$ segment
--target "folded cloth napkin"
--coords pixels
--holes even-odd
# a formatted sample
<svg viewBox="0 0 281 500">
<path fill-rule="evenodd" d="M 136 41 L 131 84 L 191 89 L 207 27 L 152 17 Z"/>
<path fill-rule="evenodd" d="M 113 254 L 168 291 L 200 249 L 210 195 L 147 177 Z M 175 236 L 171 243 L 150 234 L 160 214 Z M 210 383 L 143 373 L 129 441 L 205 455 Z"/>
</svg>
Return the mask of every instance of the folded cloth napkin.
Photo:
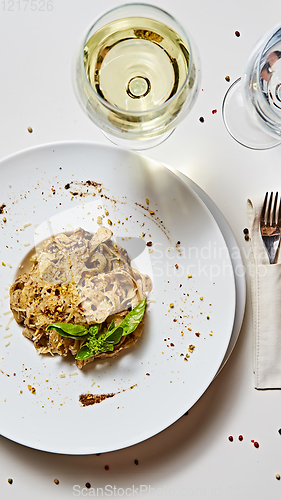
<svg viewBox="0 0 281 500">
<path fill-rule="evenodd" d="M 248 211 L 248 220 L 251 248 L 250 265 L 252 306 L 253 318 L 253 364 L 255 387 L 257 389 L 281 389 L 281 248 L 275 264 L 270 264 L 268 256 L 260 232 L 260 218 L 263 200 L 252 200 L 248 199 L 247 205 Z"/>
</svg>

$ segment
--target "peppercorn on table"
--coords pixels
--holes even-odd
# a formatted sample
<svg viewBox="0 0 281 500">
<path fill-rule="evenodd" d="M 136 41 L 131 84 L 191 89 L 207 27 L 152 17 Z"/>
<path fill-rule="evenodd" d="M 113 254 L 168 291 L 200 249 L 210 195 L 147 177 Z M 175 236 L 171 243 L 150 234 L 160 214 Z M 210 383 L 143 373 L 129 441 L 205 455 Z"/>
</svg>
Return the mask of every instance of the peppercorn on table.
<svg viewBox="0 0 281 500">
<path fill-rule="evenodd" d="M 247 59 L 258 39 L 276 23 L 273 16 L 266 16 L 261 0 L 186 3 L 182 0 L 154 2 L 177 19 L 191 34 L 198 48 L 202 76 L 196 102 L 188 114 L 166 141 L 140 153 L 120 152 L 80 108 L 73 86 L 73 63 L 83 34 L 104 11 L 126 3 L 109 0 L 103 6 L 88 0 L 3 0 L 0 4 L 1 74 L 0 89 L 0 155 L 3 182 L 8 179 L 7 189 L 0 200 L 1 234 L 1 278 L 0 431 L 0 496 L 5 499 L 36 498 L 61 500 L 76 497 L 172 498 L 242 499 L 280 498 L 281 404 L 279 390 L 257 391 L 254 387 L 252 352 L 252 315 L 250 285 L 250 242 L 246 206 L 247 198 L 263 197 L 266 190 L 279 191 L 281 185 L 280 146 L 261 151 L 244 148 L 228 134 L 222 119 L 222 103 L 229 86 L 242 75 Z M 122 238 L 117 237 L 118 247 L 125 246 L 135 259 L 141 253 L 140 268 L 153 278 L 144 334 L 133 349 L 124 350 L 115 363 L 120 369 L 120 379 L 110 382 L 108 365 L 91 363 L 82 370 L 91 384 L 81 399 L 87 408 L 75 396 L 81 378 L 71 360 L 62 361 L 56 356 L 46 358 L 34 350 L 35 366 L 25 364 L 25 353 L 33 349 L 32 343 L 21 335 L 14 334 L 14 323 L 7 307 L 10 286 L 22 270 L 15 271 L 18 256 L 30 259 L 28 233 L 33 228 L 38 237 L 35 246 L 52 233 L 67 232 L 82 219 L 85 231 L 92 223 L 91 209 L 96 211 L 95 225 L 102 223 L 115 232 L 123 225 Z M 72 161 L 77 158 L 77 177 L 73 176 L 61 158 L 54 174 L 52 157 L 66 146 L 71 148 Z M 156 205 L 148 195 L 142 202 L 131 192 L 131 180 L 136 178 L 139 189 L 162 189 Z M 91 177 L 91 164 L 94 172 L 103 177 L 107 168 L 114 172 L 108 180 L 109 185 L 116 184 L 119 198 Z M 153 345 L 162 347 L 151 355 L 149 364 L 145 356 L 152 327 L 162 331 Z M 200 263 L 200 281 L 194 280 L 198 263 L 193 236 L 196 227 L 205 261 Z M 74 148 L 87 144 L 87 170 Z M 138 377 L 138 368 L 143 372 L 141 392 L 132 377 L 123 379 L 128 370 Z M 72 395 L 76 411 L 66 411 L 64 387 L 70 400 Z M 100 160 L 96 151 L 110 151 L 110 166 Z M 45 211 L 51 209 L 41 226 L 35 224 L 39 210 Z M 266 12 L 278 12 L 278 0 L 269 0 Z M 56 376 L 51 384 L 45 374 L 51 365 L 55 366 Z M 129 212 L 124 209 L 123 191 L 131 202 Z M 29 198 L 29 220 L 21 208 Z M 68 210 L 66 223 L 60 219 L 61 207 Z M 212 234 L 204 241 L 205 220 Z M 89 192 L 91 205 L 81 217 L 80 207 L 89 203 Z M 206 285 L 206 274 L 212 270 L 212 283 Z M 161 254 L 156 238 L 168 248 Z M 220 342 L 216 333 L 222 324 L 224 330 Z M 44 395 L 37 381 L 44 376 Z M 210 248 L 217 252 L 208 263 Z M 106 380 L 108 392 L 100 394 Z M 211 288 L 220 291 L 211 298 Z M 122 165 L 123 158 L 129 158 L 129 164 Z M 52 183 L 46 182 L 52 170 Z M 121 405 L 130 407 L 126 414 Z M 113 405 L 115 413 L 106 412 Z M 167 292 L 172 285 L 176 293 Z"/>
</svg>

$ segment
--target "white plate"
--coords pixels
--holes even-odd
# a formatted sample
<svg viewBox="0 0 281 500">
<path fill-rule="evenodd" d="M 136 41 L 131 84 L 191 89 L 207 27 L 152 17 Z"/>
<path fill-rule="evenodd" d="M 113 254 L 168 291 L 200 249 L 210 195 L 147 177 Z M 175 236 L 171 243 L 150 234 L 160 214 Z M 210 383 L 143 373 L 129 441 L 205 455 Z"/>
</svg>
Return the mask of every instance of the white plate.
<svg viewBox="0 0 281 500">
<path fill-rule="evenodd" d="M 2 262 L 0 277 L 3 293 L 0 309 L 2 327 L 0 367 L 1 371 L 0 428 L 2 435 L 27 446 L 51 452 L 70 454 L 85 454 L 111 451 L 133 445 L 154 435 L 167 427 L 183 415 L 201 396 L 214 378 L 226 354 L 231 337 L 235 311 L 235 283 L 230 256 L 220 229 L 204 203 L 179 177 L 158 163 L 134 153 L 117 148 L 82 142 L 51 144 L 21 152 L 1 162 L 1 204 L 6 203 L 6 222 L 1 222 Z M 93 232 L 98 228 L 97 217 L 105 214 L 106 209 L 110 214 L 103 219 L 106 226 L 111 219 L 114 234 L 133 258 L 133 264 L 142 272 L 150 274 L 153 283 L 143 336 L 134 347 L 122 352 L 118 358 L 89 365 L 82 371 L 76 370 L 73 359 L 38 355 L 31 342 L 22 336 L 20 327 L 13 320 L 7 331 L 10 315 L 4 315 L 9 309 L 8 287 L 12 283 L 20 265 L 33 246 L 50 234 L 82 227 Z M 112 397 L 92 406 L 82 407 L 79 402 L 79 395 L 86 392 L 97 394 L 117 393 Z M 94 187 L 85 185 L 87 179 L 102 184 Z M 189 344 L 195 346 L 193 353 L 188 353 Z M 29 390 L 28 386 L 35 387 L 36 395 Z M 190 354 L 187 362 L 181 354 Z M 153 246 L 145 245 L 150 240 Z"/>
</svg>

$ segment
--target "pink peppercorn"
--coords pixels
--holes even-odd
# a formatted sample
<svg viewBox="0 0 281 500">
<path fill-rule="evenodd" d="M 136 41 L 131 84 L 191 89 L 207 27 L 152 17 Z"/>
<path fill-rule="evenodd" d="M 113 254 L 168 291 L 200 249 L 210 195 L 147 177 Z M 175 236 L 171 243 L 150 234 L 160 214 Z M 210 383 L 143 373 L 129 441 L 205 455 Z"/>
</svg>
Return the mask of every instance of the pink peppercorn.
<svg viewBox="0 0 281 500">
<path fill-rule="evenodd" d="M 239 435 L 238 439 L 240 440 L 238 441 L 243 441 L 243 436 L 241 435 Z"/>
<path fill-rule="evenodd" d="M 104 468 L 106 469 L 104 470 L 109 470 L 109 466 L 107 465 L 106 464 Z"/>
<path fill-rule="evenodd" d="M 229 436 L 228 438 L 230 442 L 233 442 L 233 436 Z"/>
<path fill-rule="evenodd" d="M 254 445 L 256 448 L 259 448 L 259 443 L 256 441 L 255 440 Z"/>
</svg>

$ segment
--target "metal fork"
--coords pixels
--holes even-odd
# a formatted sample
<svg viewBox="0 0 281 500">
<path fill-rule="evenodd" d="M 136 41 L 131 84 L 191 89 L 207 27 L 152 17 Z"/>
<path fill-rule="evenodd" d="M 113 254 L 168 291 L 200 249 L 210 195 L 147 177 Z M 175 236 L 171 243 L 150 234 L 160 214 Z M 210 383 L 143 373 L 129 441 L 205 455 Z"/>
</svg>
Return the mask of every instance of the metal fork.
<svg viewBox="0 0 281 500">
<path fill-rule="evenodd" d="M 278 192 L 276 192 L 274 200 L 273 208 L 272 209 L 273 192 L 271 192 L 270 197 L 268 203 L 268 193 L 267 191 L 264 201 L 261 213 L 261 217 L 260 224 L 261 235 L 269 257 L 270 264 L 274 264 L 276 256 L 278 250 L 281 237 L 281 200 L 280 198 L 278 213 L 277 212 L 277 208 Z"/>
</svg>

